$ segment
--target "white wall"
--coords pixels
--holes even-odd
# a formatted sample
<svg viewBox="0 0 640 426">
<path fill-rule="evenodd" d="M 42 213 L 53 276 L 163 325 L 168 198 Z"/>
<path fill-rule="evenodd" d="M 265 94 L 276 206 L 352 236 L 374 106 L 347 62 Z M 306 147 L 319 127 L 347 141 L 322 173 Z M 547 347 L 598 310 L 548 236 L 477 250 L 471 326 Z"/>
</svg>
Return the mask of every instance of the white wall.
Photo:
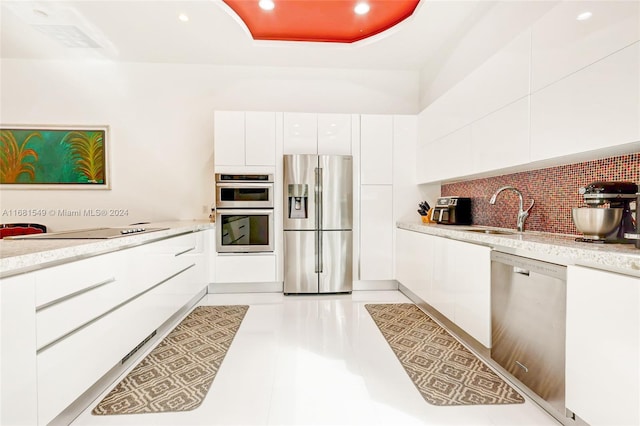
<svg viewBox="0 0 640 426">
<path fill-rule="evenodd" d="M 0 124 L 110 125 L 109 139 L 111 190 L 1 190 L 0 209 L 83 209 L 88 208 L 128 209 L 127 217 L 20 217 L 5 215 L 0 219 L 3 223 L 31 221 L 46 224 L 53 231 L 86 227 L 123 225 L 143 221 L 206 218 L 213 199 L 213 110 L 220 109 L 354 113 L 415 114 L 418 109 L 418 72 L 311 69 L 294 69 L 67 61 L 6 60 L 1 60 L 0 91 Z"/>
</svg>

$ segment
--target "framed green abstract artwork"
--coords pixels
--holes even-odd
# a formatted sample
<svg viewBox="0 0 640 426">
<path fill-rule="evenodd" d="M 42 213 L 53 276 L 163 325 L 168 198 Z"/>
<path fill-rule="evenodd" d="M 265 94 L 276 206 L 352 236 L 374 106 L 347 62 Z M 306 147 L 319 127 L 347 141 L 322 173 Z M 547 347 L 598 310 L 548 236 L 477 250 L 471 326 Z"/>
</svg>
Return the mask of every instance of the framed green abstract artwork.
<svg viewBox="0 0 640 426">
<path fill-rule="evenodd" d="M 3 189 L 109 189 L 108 162 L 108 126 L 19 126 L 1 125 L 0 130 L 0 184 Z"/>
</svg>

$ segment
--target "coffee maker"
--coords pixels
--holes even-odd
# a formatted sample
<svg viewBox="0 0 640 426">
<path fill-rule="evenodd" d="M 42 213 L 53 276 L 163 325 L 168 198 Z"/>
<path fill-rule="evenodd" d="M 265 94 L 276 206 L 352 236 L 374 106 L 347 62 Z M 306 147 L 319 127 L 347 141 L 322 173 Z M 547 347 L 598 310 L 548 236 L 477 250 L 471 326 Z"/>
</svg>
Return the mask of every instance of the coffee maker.
<svg viewBox="0 0 640 426">
<path fill-rule="evenodd" d="M 585 204 L 590 207 L 595 208 L 609 207 L 610 208 L 621 208 L 623 211 L 620 222 L 616 228 L 602 242 L 625 243 L 634 243 L 633 239 L 626 238 L 624 234 L 636 233 L 636 220 L 633 216 L 631 206 L 632 201 L 637 207 L 636 199 L 638 191 L 638 185 L 631 182 L 617 182 L 597 181 L 580 188 L 579 193 L 582 194 Z M 583 238 L 581 241 L 590 242 L 590 238 Z"/>
</svg>

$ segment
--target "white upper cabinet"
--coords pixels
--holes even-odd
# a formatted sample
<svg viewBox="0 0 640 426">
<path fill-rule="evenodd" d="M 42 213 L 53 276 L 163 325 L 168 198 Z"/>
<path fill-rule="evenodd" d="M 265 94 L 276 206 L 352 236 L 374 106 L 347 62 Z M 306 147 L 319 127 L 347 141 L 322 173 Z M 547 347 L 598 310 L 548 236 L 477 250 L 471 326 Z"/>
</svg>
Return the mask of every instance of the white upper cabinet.
<svg viewBox="0 0 640 426">
<path fill-rule="evenodd" d="M 416 205 L 418 201 L 424 199 L 417 185 L 416 172 L 417 119 L 417 115 L 394 115 L 393 120 L 394 129 L 393 142 L 393 180 L 394 222 L 400 220 L 412 220 L 416 218 Z"/>
<path fill-rule="evenodd" d="M 284 137 L 283 154 L 317 154 L 318 150 L 318 129 L 317 114 L 311 113 L 284 113 Z"/>
<path fill-rule="evenodd" d="M 283 154 L 309 154 L 332 155 L 351 155 L 352 151 L 351 146 L 352 135 L 351 120 L 351 114 L 326 114 L 304 113 L 284 113 L 284 139 Z"/>
<path fill-rule="evenodd" d="M 360 141 L 361 171 L 361 184 L 393 184 L 393 116 L 389 115 L 361 115 Z"/>
<path fill-rule="evenodd" d="M 532 93 L 629 45 L 640 39 L 640 1 L 565 1 L 561 2 L 535 23 L 532 29 L 532 68 L 531 73 Z M 591 17 L 584 20 L 577 20 L 578 16 L 587 12 L 591 13 Z"/>
<path fill-rule="evenodd" d="M 530 117 L 529 110 L 529 97 L 527 96 L 473 123 L 471 127 L 472 141 L 472 152 L 473 168 L 475 172 L 481 172 L 500 169 L 529 162 L 529 121 Z"/>
<path fill-rule="evenodd" d="M 245 146 L 246 150 L 245 157 L 245 162 L 247 166 L 275 166 L 276 142 L 276 114 L 272 112 L 245 112 Z"/>
<path fill-rule="evenodd" d="M 639 124 L 640 110 L 639 86 L 640 82 L 640 41 L 595 63 L 531 95 L 531 160 L 535 161 L 640 141 L 640 128 Z"/>
<path fill-rule="evenodd" d="M 216 166 L 275 166 L 276 136 L 276 113 L 270 112 L 216 111 L 214 122 L 214 141 L 215 147 L 214 161 Z"/>
<path fill-rule="evenodd" d="M 318 143 L 318 154 L 323 155 L 352 155 L 351 144 L 352 135 L 351 122 L 351 116 L 347 114 L 318 114 L 317 119 Z"/>
<path fill-rule="evenodd" d="M 613 152 L 611 148 L 640 142 L 640 1 L 560 1 L 529 28 L 438 98 L 419 114 L 418 168 L 418 182 L 432 182 L 463 177 L 479 173 L 494 171 L 538 161 L 597 151 L 598 155 Z M 473 156 L 473 167 L 466 166 L 467 159 L 451 163 L 439 147 L 450 143 L 454 134 L 471 125 Z M 626 152 L 633 150 L 635 145 L 627 145 Z"/>
<path fill-rule="evenodd" d="M 530 37 L 530 31 L 525 31 L 474 71 L 426 108 L 420 115 L 421 141 L 427 143 L 443 137 L 480 118 L 485 115 L 497 110 L 512 102 L 529 94 Z"/>
<path fill-rule="evenodd" d="M 466 126 L 438 140 L 424 145 L 418 150 L 417 169 L 418 182 L 432 182 L 470 174 L 474 172 L 474 162 L 472 157 L 471 142 L 472 144 L 471 126 Z"/>
<path fill-rule="evenodd" d="M 214 117 L 214 160 L 216 165 L 237 165 L 241 166 L 245 165 L 245 113 L 241 111 L 216 111 Z"/>
</svg>

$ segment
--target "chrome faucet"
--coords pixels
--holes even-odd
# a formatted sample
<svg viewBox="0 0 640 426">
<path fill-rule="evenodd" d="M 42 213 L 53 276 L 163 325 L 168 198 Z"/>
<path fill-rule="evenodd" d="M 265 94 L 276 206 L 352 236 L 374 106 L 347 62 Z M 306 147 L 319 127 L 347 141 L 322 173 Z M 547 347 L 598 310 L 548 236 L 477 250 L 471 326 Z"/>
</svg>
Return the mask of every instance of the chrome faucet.
<svg viewBox="0 0 640 426">
<path fill-rule="evenodd" d="M 496 198 L 502 191 L 506 190 L 510 190 L 514 192 L 518 195 L 519 199 L 519 211 L 517 217 L 517 228 L 518 232 L 524 232 L 524 225 L 526 220 L 529 215 L 529 211 L 530 211 L 534 204 L 534 200 L 531 200 L 531 204 L 525 211 L 523 208 L 523 195 L 519 190 L 512 186 L 503 186 L 496 191 L 492 196 L 488 202 L 493 206 L 496 202 Z"/>
</svg>

